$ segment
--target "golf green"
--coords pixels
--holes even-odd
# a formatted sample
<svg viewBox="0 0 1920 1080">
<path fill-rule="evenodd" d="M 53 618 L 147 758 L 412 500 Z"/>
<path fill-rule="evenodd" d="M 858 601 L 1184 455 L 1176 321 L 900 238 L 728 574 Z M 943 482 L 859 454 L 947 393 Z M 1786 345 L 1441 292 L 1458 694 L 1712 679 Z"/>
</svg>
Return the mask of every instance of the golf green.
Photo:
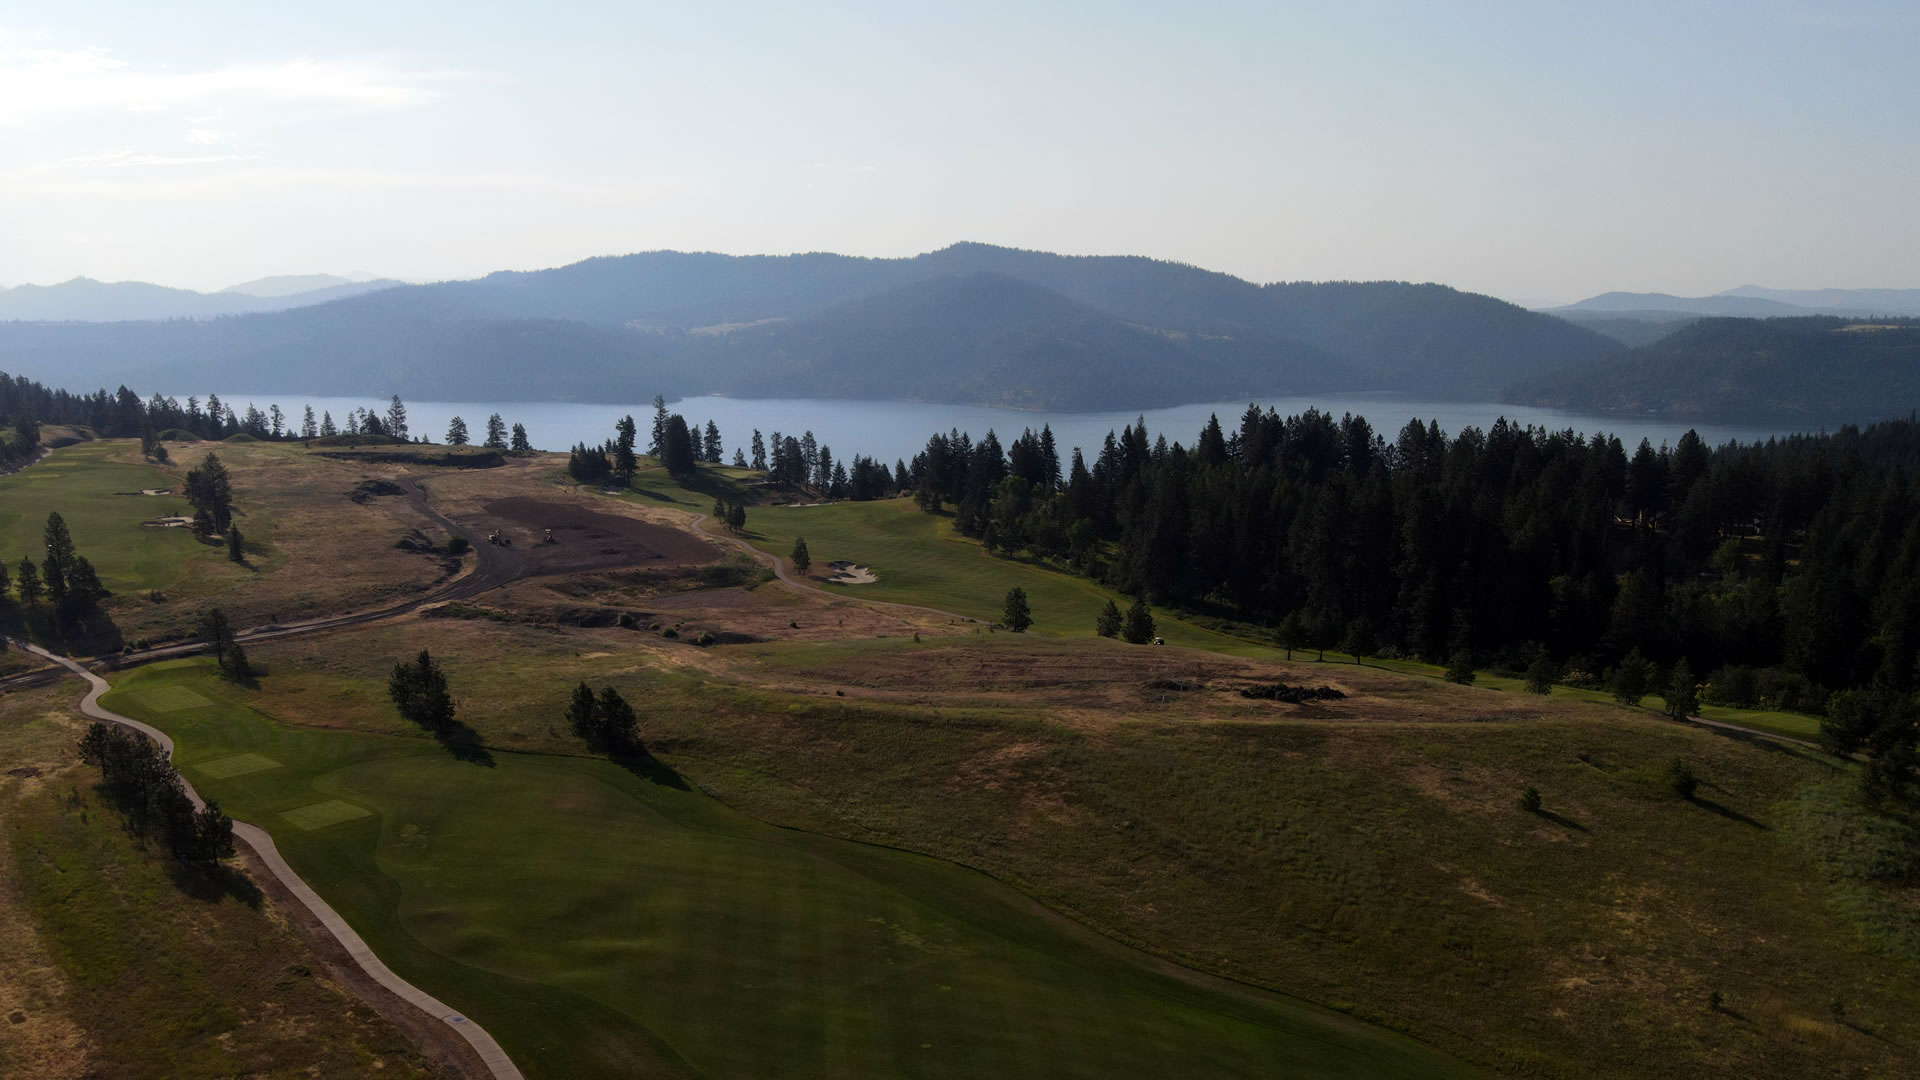
<svg viewBox="0 0 1920 1080">
<path fill-rule="evenodd" d="M 598 758 L 499 754 L 489 766 L 457 761 L 431 741 L 292 727 L 252 710 L 247 691 L 220 680 L 200 660 L 155 665 L 123 676 L 106 704 L 168 730 L 186 776 L 236 816 L 268 827 L 289 860 L 400 973 L 485 1023 L 530 1077 L 581 1077 L 660 1073 L 717 1077 L 1236 1076 L 1368 1077 L 1465 1075 L 1463 1067 L 1394 1035 L 1295 1001 L 1172 969 L 1043 911 L 1012 889 L 944 861 L 766 826 L 736 813 L 662 769 L 640 776 Z M 210 699 L 202 708 L 155 709 L 178 686 Z M 284 764 L 235 774 L 225 764 L 250 753 Z"/>
</svg>

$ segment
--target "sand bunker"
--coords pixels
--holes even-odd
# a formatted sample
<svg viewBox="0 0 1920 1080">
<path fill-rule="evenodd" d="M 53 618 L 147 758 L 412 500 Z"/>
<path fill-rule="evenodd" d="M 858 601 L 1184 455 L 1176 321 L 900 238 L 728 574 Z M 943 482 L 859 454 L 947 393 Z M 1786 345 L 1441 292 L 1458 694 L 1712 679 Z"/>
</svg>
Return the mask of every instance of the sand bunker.
<svg viewBox="0 0 1920 1080">
<path fill-rule="evenodd" d="M 191 518 L 177 515 L 160 517 L 142 522 L 145 527 L 167 528 L 190 527 L 193 522 Z"/>
<path fill-rule="evenodd" d="M 831 583 L 844 584 L 863 584 L 874 583 L 878 580 L 871 568 L 856 565 L 847 561 L 836 561 L 829 564 L 828 569 L 832 572 L 827 580 Z"/>
<path fill-rule="evenodd" d="M 118 492 L 113 494 L 128 496 L 138 495 L 143 496 L 156 496 L 171 495 L 171 490 L 167 488 L 146 488 L 138 491 Z"/>
</svg>

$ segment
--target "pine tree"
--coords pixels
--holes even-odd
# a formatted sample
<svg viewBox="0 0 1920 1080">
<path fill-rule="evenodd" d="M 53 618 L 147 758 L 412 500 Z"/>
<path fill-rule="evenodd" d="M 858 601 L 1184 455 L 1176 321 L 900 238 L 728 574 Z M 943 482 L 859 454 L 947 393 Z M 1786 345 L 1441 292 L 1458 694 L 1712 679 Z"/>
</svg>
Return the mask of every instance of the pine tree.
<svg viewBox="0 0 1920 1080">
<path fill-rule="evenodd" d="M 1610 681 L 1610 689 L 1615 700 L 1624 705 L 1637 706 L 1650 688 L 1653 674 L 1651 665 L 1636 647 L 1628 653 L 1615 668 Z"/>
<path fill-rule="evenodd" d="M 657 458 L 664 456 L 669 416 L 664 396 L 657 394 L 653 402 L 654 413 L 651 437 L 648 447 L 648 454 Z"/>
<path fill-rule="evenodd" d="M 1693 671 L 1684 658 L 1677 662 L 1669 675 L 1663 694 L 1666 715 L 1675 720 L 1684 721 L 1699 711 L 1698 686 Z"/>
<path fill-rule="evenodd" d="M 407 413 L 403 402 L 397 394 L 391 396 L 383 427 L 384 434 L 403 441 L 408 437 Z"/>
<path fill-rule="evenodd" d="M 1120 634 L 1123 624 L 1123 616 L 1114 601 L 1110 597 L 1096 618 L 1095 628 L 1100 637 L 1113 638 Z"/>
<path fill-rule="evenodd" d="M 766 444 L 759 430 L 754 428 L 751 443 L 751 468 L 756 471 L 765 472 L 768 468 Z"/>
<path fill-rule="evenodd" d="M 486 430 L 484 447 L 488 449 L 503 451 L 508 448 L 507 435 L 507 429 L 501 414 L 497 412 L 490 414 L 486 422 Z"/>
<path fill-rule="evenodd" d="M 1027 630 L 1033 623 L 1027 594 L 1024 589 L 1016 586 L 1010 589 L 1006 594 L 1003 607 L 1003 624 L 1012 632 L 1021 633 Z"/>
<path fill-rule="evenodd" d="M 228 556 L 231 562 L 239 563 L 244 561 L 243 538 L 241 531 L 237 526 L 230 526 L 227 532 L 227 540 Z"/>
<path fill-rule="evenodd" d="M 1126 641 L 1135 644 L 1148 644 L 1154 641 L 1156 636 L 1156 626 L 1145 598 L 1137 598 L 1126 614 L 1123 632 Z"/>
<path fill-rule="evenodd" d="M 1525 673 L 1525 688 L 1528 692 L 1544 696 L 1550 694 L 1558 673 L 1549 653 L 1545 648 L 1540 648 L 1536 652 Z"/>
<path fill-rule="evenodd" d="M 339 434 L 329 410 L 323 412 L 318 435 L 323 438 L 333 437 Z"/>
<path fill-rule="evenodd" d="M 692 436 L 683 418 L 677 413 L 668 418 L 661 457 L 663 464 L 671 476 L 682 479 L 694 476 L 697 456 Z"/>
<path fill-rule="evenodd" d="M 316 424 L 315 415 L 310 404 L 304 407 L 301 429 L 301 439 L 306 440 L 312 440 L 320 434 L 320 430 Z"/>
<path fill-rule="evenodd" d="M 592 744 L 595 737 L 595 697 L 583 680 L 573 691 L 566 714 L 568 729 L 576 736 Z"/>
<path fill-rule="evenodd" d="M 1461 685 L 1471 685 L 1475 682 L 1476 674 L 1471 652 L 1465 649 L 1457 649 L 1450 657 L 1445 672 L 1446 681 Z"/>
<path fill-rule="evenodd" d="M 622 487 L 629 486 L 637 470 L 637 458 L 635 452 L 637 428 L 632 415 L 626 415 L 616 423 L 616 438 L 612 458 L 614 479 Z"/>
<path fill-rule="evenodd" d="M 42 593 L 41 581 L 37 568 L 30 558 L 23 556 L 18 565 L 17 591 L 21 601 L 25 605 L 31 607 L 36 605 Z"/>
<path fill-rule="evenodd" d="M 525 454 L 533 452 L 530 443 L 524 424 L 516 423 L 512 425 L 512 432 L 510 448 L 514 454 Z"/>
<path fill-rule="evenodd" d="M 451 418 L 445 439 L 445 444 L 451 446 L 463 446 L 469 443 L 469 430 L 464 420 L 460 415 L 456 415 Z"/>
<path fill-rule="evenodd" d="M 710 419 L 705 424 L 702 448 L 703 452 L 702 459 L 710 464 L 718 464 L 722 463 L 723 447 L 719 430 L 714 420 Z"/>
<path fill-rule="evenodd" d="M 808 573 L 810 565 L 810 555 L 804 537 L 797 537 L 791 552 L 791 560 L 796 569 L 804 576 Z"/>
</svg>

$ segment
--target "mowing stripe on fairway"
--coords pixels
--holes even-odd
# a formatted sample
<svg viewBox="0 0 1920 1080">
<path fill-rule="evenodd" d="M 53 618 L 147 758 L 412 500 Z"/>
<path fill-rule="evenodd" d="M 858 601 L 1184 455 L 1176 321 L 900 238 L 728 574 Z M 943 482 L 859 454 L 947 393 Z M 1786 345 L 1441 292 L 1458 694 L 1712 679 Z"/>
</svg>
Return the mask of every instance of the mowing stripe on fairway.
<svg viewBox="0 0 1920 1080">
<path fill-rule="evenodd" d="M 213 704 L 210 700 L 191 688 L 177 685 L 164 685 L 142 689 L 139 693 L 140 702 L 155 710 L 166 714 Z"/>
<path fill-rule="evenodd" d="M 282 812 L 279 816 L 304 831 L 313 831 L 346 821 L 372 815 L 372 811 L 352 803 L 339 800 L 328 800 Z"/>
<path fill-rule="evenodd" d="M 189 767 L 211 778 L 224 779 L 280 767 L 280 762 L 256 753 L 248 752 L 215 759 Z"/>
</svg>

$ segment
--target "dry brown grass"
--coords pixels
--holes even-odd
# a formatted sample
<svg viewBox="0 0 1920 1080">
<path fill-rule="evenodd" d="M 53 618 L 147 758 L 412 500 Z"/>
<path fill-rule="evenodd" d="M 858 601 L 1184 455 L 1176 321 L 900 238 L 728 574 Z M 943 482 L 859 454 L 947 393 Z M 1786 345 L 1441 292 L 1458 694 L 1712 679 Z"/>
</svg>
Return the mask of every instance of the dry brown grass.
<svg viewBox="0 0 1920 1080">
<path fill-rule="evenodd" d="M 441 558 L 398 549 L 395 542 L 428 526 L 399 496 L 374 497 L 358 504 L 349 497 L 361 482 L 435 470 L 393 462 L 335 460 L 290 444 L 173 444 L 168 472 L 182 485 L 186 471 L 214 451 L 231 472 L 235 491 L 236 523 L 248 540 L 248 562 L 239 565 L 220 557 L 189 559 L 183 576 L 155 602 L 145 595 L 115 596 L 108 609 L 127 641 L 188 637 L 200 612 L 211 606 L 221 606 L 240 626 L 296 621 L 399 603 L 432 587 L 449 573 Z M 140 461 L 137 441 L 111 447 L 110 460 Z M 445 544 L 446 536 L 428 534 L 433 544 Z"/>
<path fill-rule="evenodd" d="M 86 1035 L 65 1012 L 69 987 L 24 905 L 9 845 L 0 841 L 0 1074 L 19 1080 L 75 1080 L 90 1074 Z M 21 800 L 66 776 L 77 757 L 72 749 L 82 725 L 70 715 L 71 686 L 15 692 L 0 701 L 0 831 Z"/>
</svg>

